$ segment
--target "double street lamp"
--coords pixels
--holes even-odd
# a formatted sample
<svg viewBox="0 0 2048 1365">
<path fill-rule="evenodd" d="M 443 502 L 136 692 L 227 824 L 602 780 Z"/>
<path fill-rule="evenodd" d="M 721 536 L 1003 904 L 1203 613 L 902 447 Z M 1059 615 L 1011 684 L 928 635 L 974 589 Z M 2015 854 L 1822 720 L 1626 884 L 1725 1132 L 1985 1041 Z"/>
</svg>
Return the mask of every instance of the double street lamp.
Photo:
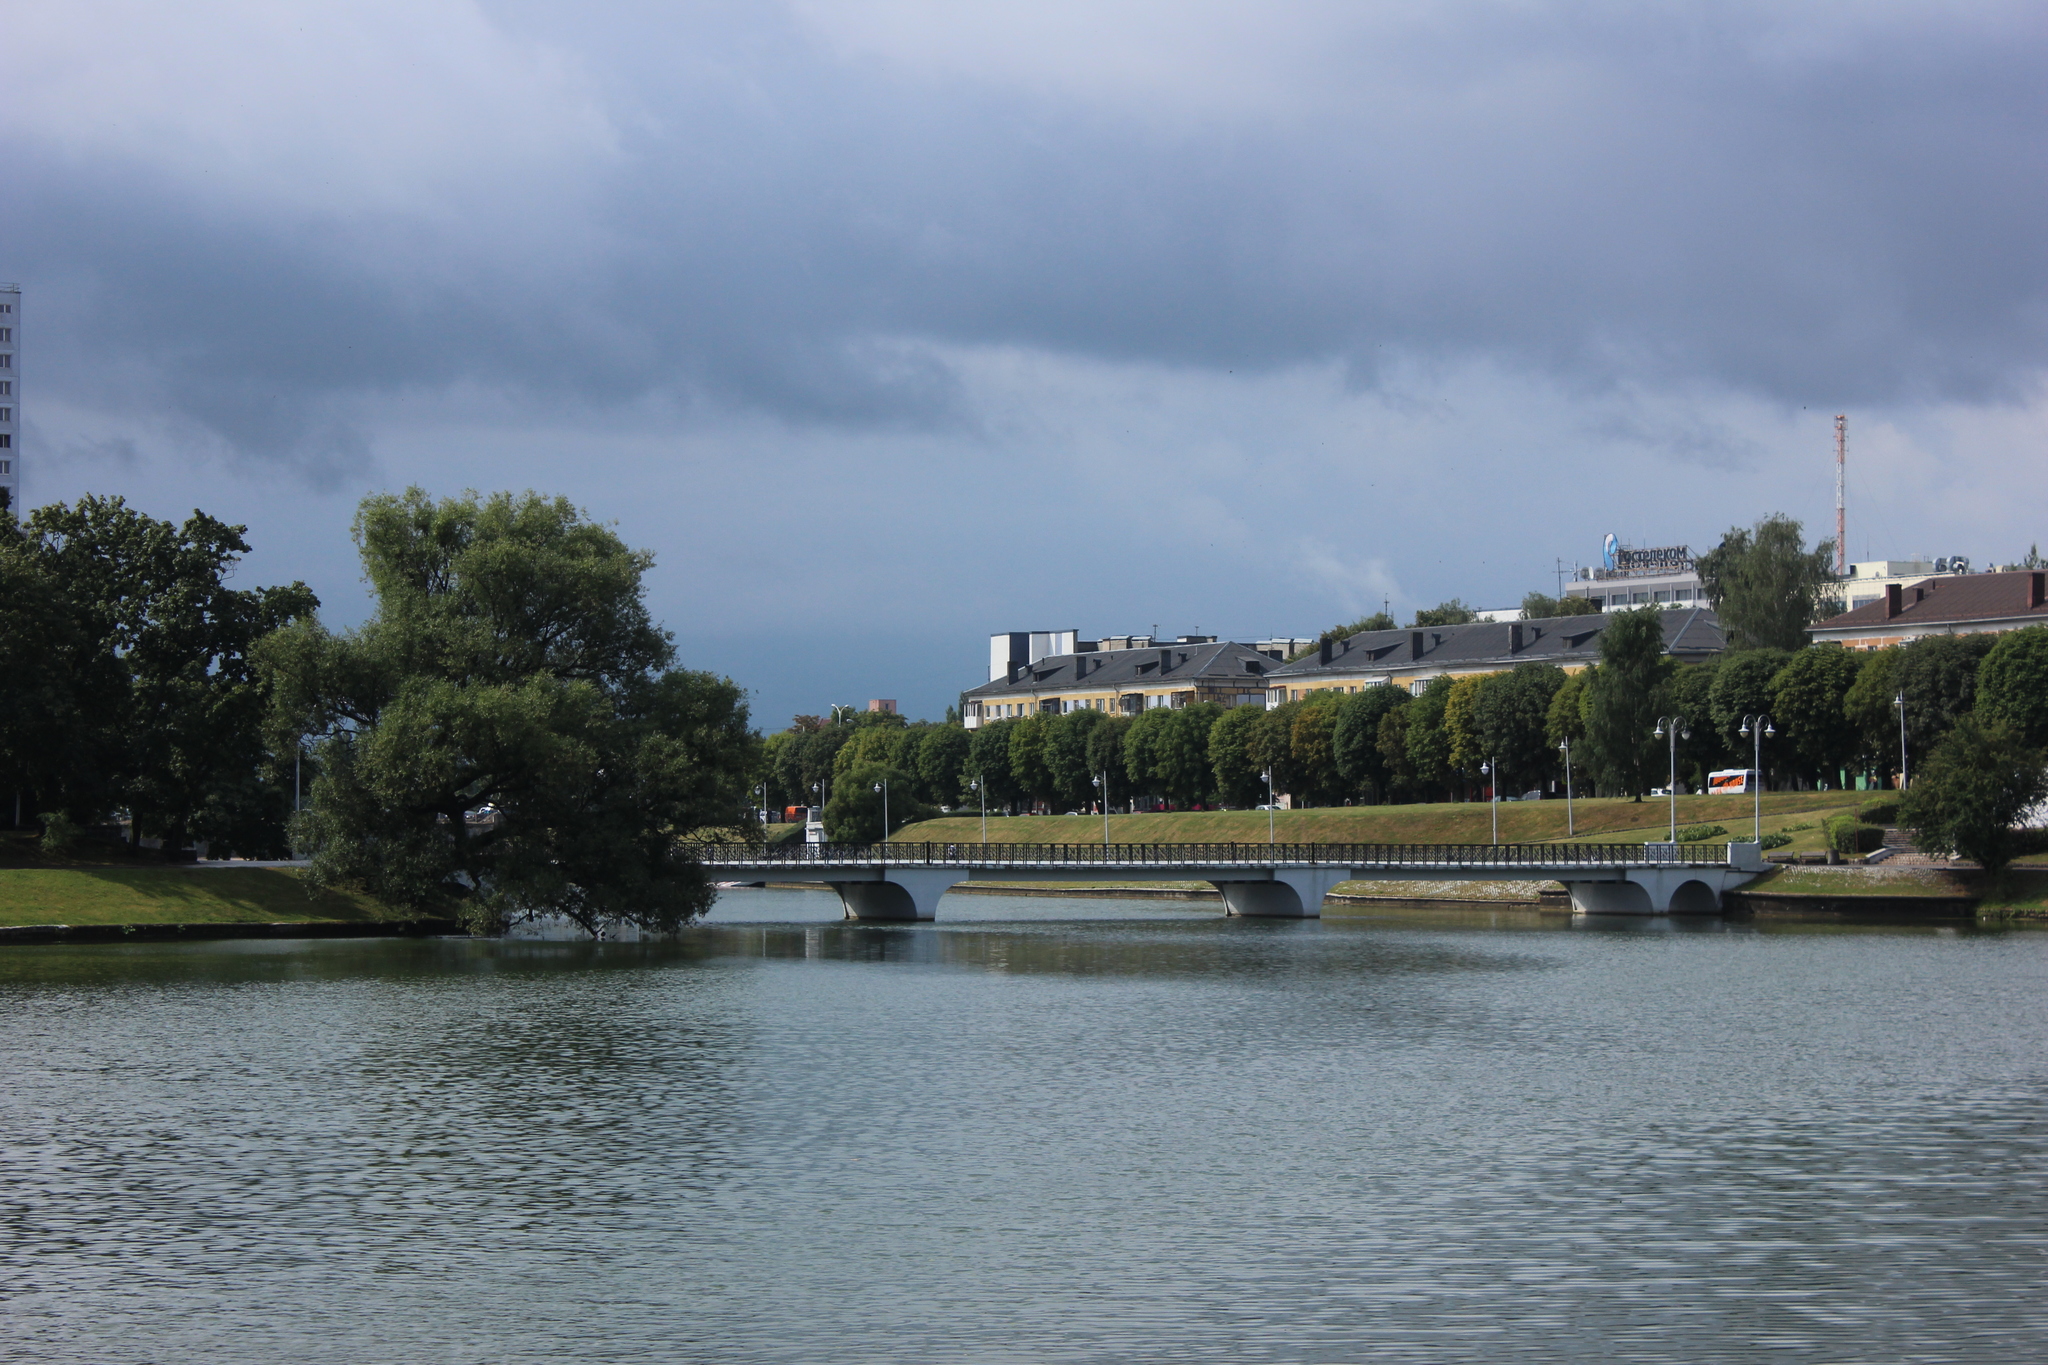
<svg viewBox="0 0 2048 1365">
<path fill-rule="evenodd" d="M 1676 845 L 1676 767 L 1675 752 L 1676 744 L 1680 738 L 1690 739 L 1689 724 L 1683 716 L 1658 717 L 1655 737 L 1663 738 L 1669 736 L 1670 763 L 1667 790 L 1670 813 L 1670 843 Z"/>
<path fill-rule="evenodd" d="M 1775 729 L 1771 718 L 1766 715 L 1744 715 L 1739 734 L 1753 737 L 1753 766 L 1750 774 L 1754 793 L 1754 837 L 1759 846 L 1761 841 L 1760 820 L 1760 805 L 1762 785 L 1760 758 L 1761 738 L 1767 735 L 1775 736 Z"/>
</svg>

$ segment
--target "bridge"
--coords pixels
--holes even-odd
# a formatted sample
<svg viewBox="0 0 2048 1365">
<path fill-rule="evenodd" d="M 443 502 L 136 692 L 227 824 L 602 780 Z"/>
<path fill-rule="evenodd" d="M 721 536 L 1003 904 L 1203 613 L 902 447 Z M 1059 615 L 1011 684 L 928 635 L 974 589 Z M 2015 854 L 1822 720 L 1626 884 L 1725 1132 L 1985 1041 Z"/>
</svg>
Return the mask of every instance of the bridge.
<svg viewBox="0 0 2048 1365">
<path fill-rule="evenodd" d="M 1204 881 L 1216 886 L 1232 916 L 1316 918 L 1329 891 L 1345 881 L 1555 880 L 1567 887 L 1575 912 L 1591 914 L 1719 914 L 1722 893 L 1751 880 L 1765 868 L 1757 843 L 1468 845 L 1294 844 L 1078 844 L 893 842 L 869 844 L 710 844 L 698 850 L 706 869 L 720 881 L 760 884 L 769 881 L 823 883 L 838 892 L 849 919 L 894 921 L 934 919 L 944 891 L 963 881 L 1047 882 Z"/>
</svg>

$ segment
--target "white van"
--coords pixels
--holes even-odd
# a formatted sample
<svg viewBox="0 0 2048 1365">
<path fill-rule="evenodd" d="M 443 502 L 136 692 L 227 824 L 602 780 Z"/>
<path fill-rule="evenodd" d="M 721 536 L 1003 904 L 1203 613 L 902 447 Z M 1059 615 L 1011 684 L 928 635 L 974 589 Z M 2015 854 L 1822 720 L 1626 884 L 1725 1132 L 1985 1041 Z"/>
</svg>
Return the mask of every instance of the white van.
<svg viewBox="0 0 2048 1365">
<path fill-rule="evenodd" d="M 1716 770 L 1709 774 L 1709 794 L 1750 794 L 1761 789 L 1761 774 L 1755 769 Z"/>
</svg>

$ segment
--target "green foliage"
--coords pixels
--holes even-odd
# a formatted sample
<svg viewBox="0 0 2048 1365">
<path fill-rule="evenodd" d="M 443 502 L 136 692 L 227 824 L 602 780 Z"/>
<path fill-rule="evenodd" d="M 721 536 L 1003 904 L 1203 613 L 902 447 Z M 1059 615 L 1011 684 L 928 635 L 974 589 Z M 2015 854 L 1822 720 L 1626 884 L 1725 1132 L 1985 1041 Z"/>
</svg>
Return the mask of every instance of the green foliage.
<svg viewBox="0 0 2048 1365">
<path fill-rule="evenodd" d="M 1819 783 L 1839 784 L 1841 772 L 1853 764 L 1862 746 L 1858 728 L 1847 710 L 1847 698 L 1859 674 L 1863 657 L 1833 644 L 1812 645 L 1795 653 L 1771 679 L 1769 712 L 1780 730 L 1777 749 L 1790 755 L 1800 774 Z"/>
<path fill-rule="evenodd" d="M 1666 682 L 1658 709 L 1660 713 L 1684 716 L 1690 721 L 1690 737 L 1681 737 L 1677 750 L 1680 777 L 1696 790 L 1705 790 L 1708 772 L 1729 765 L 1730 754 L 1713 722 L 1712 689 L 1718 675 L 1718 660 L 1710 660 L 1701 664 L 1676 666 Z M 1748 766 L 1749 750 L 1740 752 L 1736 766 Z"/>
<path fill-rule="evenodd" d="M 43 828 L 39 842 L 41 849 L 46 853 L 58 854 L 64 852 L 78 843 L 83 833 L 83 828 L 62 812 L 46 812 L 37 817 Z"/>
<path fill-rule="evenodd" d="M 1105 712 L 1085 708 L 1049 718 L 1044 747 L 1044 758 L 1051 784 L 1056 809 L 1084 809 L 1096 798 L 1093 782 L 1099 772 L 1090 762 L 1090 741 L 1095 731 L 1109 722 Z"/>
<path fill-rule="evenodd" d="M 1716 824 L 1694 824 L 1680 827 L 1677 831 L 1677 843 L 1701 842 L 1725 836 L 1728 832 L 1724 826 Z"/>
<path fill-rule="evenodd" d="M 1864 823 L 1880 827 L 1896 826 L 1899 816 L 1900 802 L 1896 800 L 1885 800 L 1863 807 L 1858 813 L 1858 818 Z"/>
<path fill-rule="evenodd" d="M 1238 808 L 1250 807 L 1265 800 L 1264 768 L 1252 756 L 1254 741 L 1265 720 L 1266 711 L 1254 706 L 1241 706 L 1225 710 L 1212 727 L 1209 738 L 1209 760 L 1221 803 Z"/>
<path fill-rule="evenodd" d="M 160 836 L 169 848 L 207 839 L 224 852 L 281 854 L 290 796 L 263 741 L 267 690 L 251 660 L 257 639 L 318 607 L 303 584 L 240 591 L 226 586 L 247 547 L 242 531 L 197 511 L 180 526 L 145 516 L 118 499 L 87 496 L 74 505 L 55 504 L 34 510 L 25 525 L 0 520 L 0 578 L 28 595 L 0 612 L 0 675 L 26 679 L 28 700 L 49 706 L 14 723 L 0 722 L 0 756 L 44 802 L 93 819 L 123 808 L 132 816 L 131 836 Z M 39 733 L 50 749 L 27 756 Z M 41 658 L 17 656 L 23 650 L 53 650 Z M 280 748 L 286 768 L 295 743 Z"/>
<path fill-rule="evenodd" d="M 1895 681 L 1904 694 L 1906 726 L 1911 753 L 1930 752 L 1975 705 L 1979 667 L 2000 640 L 1995 634 L 1926 636 L 1911 642 L 1900 650 Z"/>
<path fill-rule="evenodd" d="M 1474 780 L 1488 757 L 1478 730 L 1477 711 L 1479 695 L 1483 691 L 1489 675 L 1474 675 L 1455 678 L 1445 702 L 1443 717 L 1443 731 L 1448 743 L 1448 761 L 1452 770 Z"/>
<path fill-rule="evenodd" d="M 1090 774 L 1106 774 L 1110 789 L 1102 797 L 1113 805 L 1125 804 L 1134 793 L 1124 761 L 1124 740 L 1131 724 L 1130 718 L 1118 715 L 1106 715 L 1102 723 L 1092 727 L 1088 733 L 1086 757 Z"/>
<path fill-rule="evenodd" d="M 2028 745 L 2039 747 L 2048 746 L 2048 627 L 2034 626 L 2000 635 L 1980 663 L 1977 676 L 1977 709 L 1986 719 L 2004 722 L 2014 728 Z"/>
<path fill-rule="evenodd" d="M 1782 515 L 1771 515 L 1750 528 L 1731 528 L 1716 548 L 1699 558 L 1697 568 L 1707 597 L 1732 648 L 1745 649 L 1772 648 L 1793 652 L 1806 644 L 1806 630 L 1824 613 L 1831 615 L 1836 606 L 1831 567 L 1834 543 L 1825 540 L 1809 552 L 1803 548 L 1803 525 Z"/>
<path fill-rule="evenodd" d="M 1323 642 L 1341 642 L 1361 633 L 1396 629 L 1395 619 L 1384 611 L 1370 614 L 1349 623 L 1334 626 L 1321 633 L 1316 644 L 1291 654 L 1288 662 L 1304 657 L 1315 652 Z"/>
<path fill-rule="evenodd" d="M 984 800 L 991 808 L 1007 808 L 1024 797 L 1022 789 L 1012 776 L 1009 757 L 1011 733 L 1021 721 L 1016 717 L 985 722 L 973 732 L 963 782 L 962 798 L 964 803 L 977 806 Z M 980 794 L 969 790 L 966 785 L 978 781 L 983 785 Z"/>
<path fill-rule="evenodd" d="M 364 500 L 354 528 L 377 609 L 360 629 L 335 635 L 309 619 L 265 639 L 259 659 L 275 690 L 272 723 L 276 733 L 321 735 L 311 809 L 294 825 L 320 885 L 358 888 L 404 911 L 454 913 L 481 931 L 536 913 L 561 912 L 593 932 L 609 919 L 669 931 L 704 911 L 713 894 L 688 842 L 697 831 L 740 824 L 758 754 L 741 693 L 728 679 L 671 669 L 672 644 L 646 615 L 641 578 L 651 561 L 562 500 L 504 494 L 435 500 L 418 489 Z"/>
<path fill-rule="evenodd" d="M 1215 786 L 1209 759 L 1209 734 L 1224 711 L 1213 704 L 1205 703 L 1180 709 L 1156 708 L 1136 717 L 1126 737 L 1125 756 L 1131 782 L 1137 790 L 1165 798 L 1171 804 L 1185 809 L 1210 798 Z"/>
<path fill-rule="evenodd" d="M 1492 675 L 1481 690 L 1474 712 L 1480 741 L 1489 757 L 1500 761 L 1501 780 L 1517 791 L 1529 790 L 1551 780 L 1560 772 L 1560 755 L 1548 736 L 1548 717 L 1553 701 L 1565 685 L 1567 676 L 1554 665 L 1526 661 L 1508 672 Z"/>
<path fill-rule="evenodd" d="M 1016 719 L 1009 732 L 1008 764 L 1010 779 L 1020 796 L 1030 803 L 1043 802 L 1050 805 L 1056 801 L 1052 771 L 1046 763 L 1045 745 L 1051 717 L 1042 711 Z"/>
<path fill-rule="evenodd" d="M 1728 653 L 1719 660 L 1709 691 L 1711 723 L 1726 751 L 1737 760 L 1737 766 L 1749 767 L 1748 759 L 1756 753 L 1752 737 L 1740 733 L 1744 716 L 1771 715 L 1772 698 L 1771 683 L 1792 657 L 1789 652 L 1777 649 L 1752 649 Z M 1765 738 L 1762 754 L 1764 770 L 1768 772 L 1782 762 L 1782 737 Z"/>
<path fill-rule="evenodd" d="M 1526 620 L 1549 619 L 1599 613 L 1599 609 L 1586 597 L 1568 596 L 1554 597 L 1537 592 L 1531 592 L 1525 596 L 1521 604 L 1522 617 Z"/>
<path fill-rule="evenodd" d="M 1592 708 L 1586 732 L 1603 771 L 1622 793 L 1639 798 L 1663 777 L 1663 741 L 1653 737 L 1661 691 L 1673 666 L 1663 647 L 1663 610 L 1655 606 L 1615 614 L 1601 636 L 1601 663 L 1588 688 Z"/>
<path fill-rule="evenodd" d="M 958 804 L 963 798 L 963 786 L 971 742 L 969 733 L 958 723 L 951 722 L 927 728 L 919 742 L 916 753 L 916 773 L 919 798 L 930 804 Z"/>
<path fill-rule="evenodd" d="M 1454 681 L 1446 675 L 1430 680 L 1421 694 L 1414 696 L 1409 706 L 1394 714 L 1403 718 L 1404 755 L 1410 780 L 1425 792 L 1440 794 L 1446 792 L 1451 778 L 1451 739 L 1445 728 L 1445 714 Z"/>
<path fill-rule="evenodd" d="M 1568 741 L 1576 743 L 1585 737 L 1584 711 L 1587 689 L 1596 670 L 1589 668 L 1568 675 L 1553 697 L 1546 711 L 1545 740 L 1553 748 Z"/>
<path fill-rule="evenodd" d="M 1767 851 L 1786 846 L 1793 842 L 1792 834 L 1782 831 L 1765 833 L 1761 837 L 1759 846 L 1761 851 Z"/>
<path fill-rule="evenodd" d="M 1852 812 L 1829 817 L 1822 825 L 1824 838 L 1829 849 L 1839 856 L 1853 856 L 1870 853 L 1882 845 L 1883 831 L 1860 822 Z"/>
<path fill-rule="evenodd" d="M 1336 759 L 1335 732 L 1341 717 L 1345 694 L 1327 690 L 1310 694 L 1293 714 L 1287 730 L 1291 775 L 1288 791 L 1309 805 L 1331 804 L 1342 798 L 1344 780 Z"/>
<path fill-rule="evenodd" d="M 2018 852 L 2014 826 L 2024 813 L 2048 796 L 2048 758 L 2011 724 L 1964 715 L 1915 774 L 1901 805 L 1901 820 L 1914 829 L 1918 848 L 1937 855 L 1965 857 L 1996 873 Z"/>
<path fill-rule="evenodd" d="M 1477 612 L 1458 598 L 1452 598 L 1431 608 L 1418 609 L 1411 624 L 1415 627 L 1443 626 L 1470 623 L 1477 619 Z"/>
<path fill-rule="evenodd" d="M 878 842 L 910 823 L 932 818 L 937 812 L 915 797 L 916 781 L 906 770 L 880 763 L 864 763 L 848 771 L 836 785 L 823 813 L 826 837 L 833 842 L 856 843 Z M 887 799 L 875 788 L 887 782 Z M 888 825 L 884 828 L 885 805 Z"/>
<path fill-rule="evenodd" d="M 1343 703 L 1332 738 L 1334 754 L 1339 772 L 1352 789 L 1366 792 L 1377 802 L 1389 802 L 1398 782 L 1398 775 L 1389 765 L 1379 742 L 1382 722 L 1389 714 L 1408 704 L 1409 696 L 1405 690 L 1390 686 L 1367 687 Z"/>
<path fill-rule="evenodd" d="M 1894 646 L 1862 654 L 1860 670 L 1844 699 L 1844 716 L 1857 735 L 1859 763 L 1888 779 L 1897 773 L 1900 756 L 1899 716 L 1893 700 L 1899 691 L 1898 669 L 1902 648 Z"/>
</svg>

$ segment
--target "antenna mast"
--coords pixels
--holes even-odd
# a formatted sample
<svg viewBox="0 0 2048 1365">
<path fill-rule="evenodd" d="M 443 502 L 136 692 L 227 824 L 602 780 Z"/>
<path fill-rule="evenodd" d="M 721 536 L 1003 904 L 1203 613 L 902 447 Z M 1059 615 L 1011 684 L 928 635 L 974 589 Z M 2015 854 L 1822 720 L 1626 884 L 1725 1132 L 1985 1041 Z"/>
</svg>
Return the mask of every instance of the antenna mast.
<svg viewBox="0 0 2048 1365">
<path fill-rule="evenodd" d="M 1837 470 L 1835 543 L 1835 572 L 1838 579 L 1846 577 L 1845 491 L 1846 483 L 1846 415 L 1837 415 L 1835 419 L 1835 435 Z"/>
</svg>

